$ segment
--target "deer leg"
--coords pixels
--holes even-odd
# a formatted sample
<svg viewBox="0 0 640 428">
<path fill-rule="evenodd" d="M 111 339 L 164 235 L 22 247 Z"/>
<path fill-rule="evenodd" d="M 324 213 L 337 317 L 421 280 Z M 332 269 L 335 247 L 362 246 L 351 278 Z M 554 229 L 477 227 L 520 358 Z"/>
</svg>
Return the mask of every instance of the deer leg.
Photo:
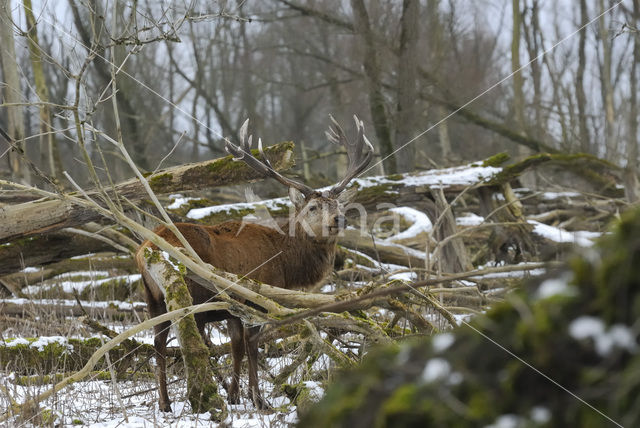
<svg viewBox="0 0 640 428">
<path fill-rule="evenodd" d="M 239 404 L 239 384 L 242 361 L 244 357 L 245 352 L 244 333 L 244 329 L 239 318 L 232 318 L 227 321 L 228 331 L 231 341 L 231 346 L 233 366 L 233 371 L 231 384 L 228 390 L 228 402 L 231 404 Z"/>
<path fill-rule="evenodd" d="M 208 349 L 212 349 L 213 345 L 208 334 L 207 335 L 205 330 L 206 324 L 206 320 L 203 315 L 205 314 L 195 314 L 194 318 L 196 322 L 198 330 L 202 338 L 204 343 L 207 347 Z"/>
<path fill-rule="evenodd" d="M 245 342 L 248 359 L 249 383 L 249 390 L 250 396 L 256 408 L 262 410 L 271 408 L 266 400 L 261 395 L 258 383 L 258 334 L 260 330 L 260 326 L 259 326 L 245 328 Z"/>
<path fill-rule="evenodd" d="M 157 378 L 159 386 L 159 407 L 160 411 L 167 412 L 171 412 L 170 402 L 167 390 L 166 375 L 166 353 L 167 339 L 171 322 L 165 322 L 154 327 L 155 336 L 154 339 L 154 346 L 156 355 L 157 369 Z"/>
</svg>

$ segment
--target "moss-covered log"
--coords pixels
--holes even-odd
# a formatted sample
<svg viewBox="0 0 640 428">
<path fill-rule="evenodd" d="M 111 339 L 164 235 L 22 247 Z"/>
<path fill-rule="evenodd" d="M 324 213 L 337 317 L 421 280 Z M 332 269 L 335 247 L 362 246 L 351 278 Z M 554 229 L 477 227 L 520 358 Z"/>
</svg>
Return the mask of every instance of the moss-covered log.
<svg viewBox="0 0 640 428">
<path fill-rule="evenodd" d="M 84 315 L 86 313 L 76 304 L 63 299 L 60 303 L 43 301 L 36 302 L 25 299 L 17 300 L 0 300 L 0 306 L 2 314 L 7 315 L 21 316 L 29 314 L 37 314 L 38 311 L 45 312 L 49 315 L 55 315 L 61 317 L 71 316 L 75 317 Z M 140 302 L 130 307 L 117 307 L 115 304 L 100 308 L 84 308 L 94 317 L 114 320 L 137 319 L 136 315 L 132 314 L 134 310 L 139 313 L 144 312 L 145 308 L 144 303 Z"/>
<path fill-rule="evenodd" d="M 613 176 L 619 172 L 620 168 L 613 164 L 589 154 L 581 153 L 573 154 L 551 153 L 539 153 L 528 157 L 518 162 L 503 167 L 501 172 L 495 175 L 492 179 L 487 182 L 488 185 L 500 185 L 509 183 L 517 178 L 523 173 L 546 165 L 559 167 L 569 171 L 585 180 L 593 188 L 595 192 L 608 196 L 617 197 L 622 197 L 623 193 L 616 188 L 616 180 Z"/>
<path fill-rule="evenodd" d="M 5 242 L 32 235 L 55 231 L 67 227 L 72 227 L 102 218 L 96 211 L 76 205 L 63 198 L 54 200 L 44 199 L 5 207 L 0 212 L 0 242 Z M 166 193 L 220 186 L 261 178 L 260 174 L 241 162 L 234 162 L 231 156 L 195 164 L 182 165 L 158 172 L 147 177 L 152 189 L 157 193 Z M 265 153 L 277 170 L 290 168 L 293 164 L 293 143 L 287 142 L 265 148 Z M 116 187 L 107 190 L 111 197 L 124 197 L 133 202 L 148 198 L 141 183 L 136 178 L 116 185 Z M 100 203 L 100 196 L 95 192 L 87 193 Z"/>
<path fill-rule="evenodd" d="M 1 279 L 4 282 L 10 283 L 13 287 L 18 289 L 68 272 L 98 270 L 107 270 L 116 269 L 119 271 L 131 274 L 137 273 L 137 268 L 131 258 L 127 257 L 114 257 L 113 255 L 105 254 L 103 255 L 94 255 L 83 258 L 70 258 L 55 263 L 49 264 L 41 269 L 25 272 L 21 272 L 3 276 Z M 0 247 L 1 254 L 3 247 Z"/>
<path fill-rule="evenodd" d="M 184 361 L 187 380 L 187 397 L 195 413 L 210 412 L 214 420 L 223 421 L 226 417 L 227 411 L 225 403 L 218 393 L 218 387 L 214 380 L 209 361 L 209 351 L 198 330 L 193 314 L 188 314 L 177 320 L 177 335 Z M 193 302 L 187 285 L 184 279 L 186 268 L 175 260 L 165 260 L 160 252 L 147 249 L 145 253 L 145 258 L 149 273 L 164 289 L 165 301 L 168 312 L 191 306 Z"/>
<path fill-rule="evenodd" d="M 41 375 L 59 372 L 70 372 L 78 370 L 84 366 L 97 349 L 104 344 L 98 337 L 84 339 L 64 338 L 55 338 L 50 340 L 38 338 L 22 339 L 4 339 L 0 344 L 0 365 L 6 370 L 21 375 L 32 375 L 36 373 Z M 123 372 L 132 365 L 133 359 L 137 361 L 136 365 L 143 363 L 150 357 L 154 355 L 154 351 L 152 345 L 140 344 L 135 353 L 129 355 L 129 347 L 125 344 L 121 344 L 109 351 L 110 361 L 115 364 L 116 372 Z M 105 364 L 103 358 L 97 363 L 100 365 Z"/>
<path fill-rule="evenodd" d="M 69 232 L 55 232 L 53 233 L 27 237 L 8 242 L 0 245 L 0 275 L 16 272 L 28 266 L 36 266 L 58 262 L 73 257 L 97 252 L 112 251 L 112 247 L 107 243 L 84 236 Z"/>
</svg>

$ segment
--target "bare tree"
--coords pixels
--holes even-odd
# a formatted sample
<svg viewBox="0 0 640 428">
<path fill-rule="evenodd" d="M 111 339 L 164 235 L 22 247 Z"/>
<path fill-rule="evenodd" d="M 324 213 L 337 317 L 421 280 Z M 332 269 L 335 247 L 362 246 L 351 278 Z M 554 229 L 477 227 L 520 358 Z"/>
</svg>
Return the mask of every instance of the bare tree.
<svg viewBox="0 0 640 428">
<path fill-rule="evenodd" d="M 58 149 L 53 126 L 51 110 L 49 104 L 50 100 L 48 86 L 45 77 L 45 73 L 43 68 L 44 58 L 40 46 L 36 21 L 31 0 L 23 0 L 23 4 L 28 28 L 28 44 L 35 85 L 36 94 L 38 98 L 40 119 L 40 142 L 41 164 L 48 166 L 49 173 L 53 178 L 58 178 L 62 167 L 60 156 Z"/>
<path fill-rule="evenodd" d="M 4 95 L 4 100 L 7 104 L 8 135 L 13 142 L 13 147 L 8 150 L 8 160 L 10 172 L 13 181 L 29 184 L 30 180 L 30 174 L 26 166 L 21 160 L 20 154 L 23 150 L 25 131 L 23 111 L 24 99 L 23 101 L 16 57 L 14 35 L 14 23 L 11 14 L 11 1 L 7 1 L 0 4 L 0 40 L 2 40 L 2 47 L 0 47 L 0 55 L 5 84 L 3 89 Z"/>
<path fill-rule="evenodd" d="M 396 155 L 397 170 L 401 172 L 412 171 L 415 167 L 415 144 L 406 145 L 414 136 L 416 121 L 417 100 L 415 96 L 417 89 L 418 53 L 417 49 L 418 45 L 419 31 L 418 21 L 420 12 L 420 5 L 418 0 L 404 0 L 400 22 L 400 39 L 398 60 L 399 60 L 397 79 L 397 113 L 394 144 Z"/>
<path fill-rule="evenodd" d="M 638 120 L 638 102 L 637 97 L 639 88 L 638 85 L 638 78 L 640 58 L 640 34 L 637 29 L 633 38 L 633 58 L 630 73 L 629 119 L 627 143 L 626 147 L 627 157 L 627 163 L 625 171 L 625 189 L 627 198 L 631 204 L 638 201 L 639 196 L 638 191 Z M 632 22 L 636 23 L 640 23 L 640 0 L 634 0 L 631 14 Z"/>
<path fill-rule="evenodd" d="M 364 46 L 362 57 L 362 63 L 365 75 L 371 117 L 382 156 L 386 159 L 384 163 L 385 169 L 388 173 L 395 173 L 397 169 L 396 160 L 391 139 L 391 131 L 382 84 L 381 68 L 378 57 L 379 52 L 375 44 L 375 39 L 368 12 L 363 0 L 350 0 L 354 15 L 354 28 L 356 32 L 362 39 Z"/>
</svg>

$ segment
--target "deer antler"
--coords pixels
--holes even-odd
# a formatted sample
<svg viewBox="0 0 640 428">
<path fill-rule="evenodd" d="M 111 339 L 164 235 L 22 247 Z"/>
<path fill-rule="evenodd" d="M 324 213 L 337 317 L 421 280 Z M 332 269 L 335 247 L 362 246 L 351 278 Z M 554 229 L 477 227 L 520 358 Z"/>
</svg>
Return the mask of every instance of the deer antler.
<svg viewBox="0 0 640 428">
<path fill-rule="evenodd" d="M 239 135 L 241 144 L 237 146 L 226 140 L 225 145 L 225 150 L 229 153 L 234 156 L 234 160 L 242 160 L 253 169 L 259 172 L 265 176 L 273 178 L 285 185 L 297 189 L 306 197 L 317 192 L 314 189 L 304 184 L 285 177 L 277 172 L 273 167 L 263 152 L 262 141 L 258 137 L 258 150 L 263 160 L 259 160 L 251 154 L 252 135 L 248 135 L 248 129 L 249 119 L 247 119 L 240 128 Z"/>
<path fill-rule="evenodd" d="M 328 139 L 332 142 L 343 146 L 346 150 L 349 163 L 345 176 L 341 181 L 329 190 L 329 195 L 336 196 L 342 192 L 351 180 L 364 170 L 371 160 L 373 153 L 373 147 L 364 134 L 364 127 L 363 122 L 354 115 L 354 120 L 356 124 L 357 134 L 356 140 L 352 142 L 348 140 L 343 130 L 334 118 L 330 114 L 330 118 L 332 125 L 325 133 Z"/>
</svg>

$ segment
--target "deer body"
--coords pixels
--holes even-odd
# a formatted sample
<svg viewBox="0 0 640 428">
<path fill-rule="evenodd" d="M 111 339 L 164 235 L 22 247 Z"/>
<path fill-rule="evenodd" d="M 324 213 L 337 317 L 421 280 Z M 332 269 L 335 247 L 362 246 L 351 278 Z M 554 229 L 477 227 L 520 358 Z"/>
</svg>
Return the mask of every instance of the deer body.
<svg viewBox="0 0 640 428">
<path fill-rule="evenodd" d="M 227 143 L 227 149 L 255 169 L 289 186 L 289 195 L 295 207 L 295 215 L 277 229 L 257 224 L 230 221 L 211 226 L 182 223 L 174 224 L 203 261 L 223 270 L 286 289 L 305 289 L 322 281 L 332 269 L 336 250 L 337 235 L 346 226 L 342 207 L 349 195 L 341 192 L 357 169 L 352 169 L 350 178 L 344 180 L 331 191 L 322 194 L 310 188 L 281 176 L 271 168 L 267 161 L 260 162 L 250 154 L 250 136 L 243 149 Z M 195 314 L 195 320 L 205 343 L 210 344 L 204 333 L 205 323 L 227 319 L 231 345 L 233 364 L 233 378 L 228 390 L 229 403 L 238 403 L 240 371 L 245 352 L 248 358 L 249 384 L 250 395 L 257 407 L 262 408 L 268 406 L 259 391 L 257 372 L 258 345 L 256 337 L 259 327 L 244 327 L 238 318 L 225 311 L 212 311 Z M 155 246 L 147 240 L 139 247 L 135 259 L 142 274 L 149 313 L 153 317 L 167 312 L 162 285 L 156 283 L 148 272 L 144 254 L 144 248 Z M 156 326 L 154 343 L 158 368 L 159 398 L 160 409 L 165 411 L 171 410 L 166 385 L 166 344 L 170 323 L 166 322 Z M 215 294 L 189 278 L 185 278 L 194 304 L 215 300 Z M 154 231 L 173 246 L 182 247 L 180 241 L 167 227 L 161 226 Z M 357 161 L 366 166 L 371 156 L 370 150 L 364 158 L 350 154 L 350 163 Z M 338 124 L 332 131 L 342 144 L 349 144 Z M 365 150 L 371 147 L 362 133 L 362 123 L 357 121 L 361 141 L 360 148 L 366 143 Z M 241 140 L 246 141 L 246 130 Z"/>
</svg>

